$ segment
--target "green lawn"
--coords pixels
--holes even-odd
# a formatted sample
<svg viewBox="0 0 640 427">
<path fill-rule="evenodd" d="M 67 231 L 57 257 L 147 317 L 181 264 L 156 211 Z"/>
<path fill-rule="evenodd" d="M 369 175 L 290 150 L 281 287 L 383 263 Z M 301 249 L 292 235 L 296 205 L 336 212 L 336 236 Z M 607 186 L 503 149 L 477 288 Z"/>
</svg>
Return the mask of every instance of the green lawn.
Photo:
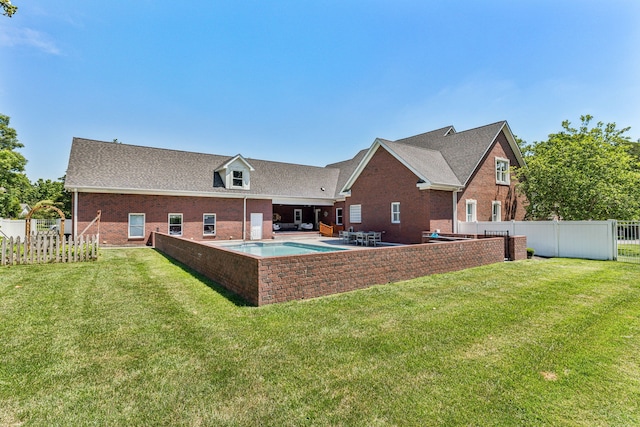
<svg viewBox="0 0 640 427">
<path fill-rule="evenodd" d="M 640 244 L 634 243 L 628 243 L 624 244 L 618 244 L 618 259 L 623 261 L 630 262 L 640 262 Z"/>
<path fill-rule="evenodd" d="M 640 270 L 636 264 L 559 259 L 512 262 L 412 280 L 329 297 L 256 308 L 246 306 L 216 286 L 149 249 L 102 250 L 100 261 L 65 265 L 14 266 L 0 269 L 0 425 L 128 425 L 298 426 L 549 425 L 640 425 Z"/>
</svg>

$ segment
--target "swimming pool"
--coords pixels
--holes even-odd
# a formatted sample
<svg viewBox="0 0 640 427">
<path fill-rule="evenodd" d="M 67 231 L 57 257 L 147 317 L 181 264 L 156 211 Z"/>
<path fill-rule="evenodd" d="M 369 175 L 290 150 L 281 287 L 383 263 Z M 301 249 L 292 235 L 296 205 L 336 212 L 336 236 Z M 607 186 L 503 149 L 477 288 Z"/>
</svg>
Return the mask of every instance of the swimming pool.
<svg viewBox="0 0 640 427">
<path fill-rule="evenodd" d="M 220 245 L 220 247 L 253 255 L 264 257 L 282 256 L 307 254 L 323 252 L 331 252 L 344 250 L 345 249 L 290 242 L 281 242 L 277 243 L 245 243 L 229 245 Z"/>
</svg>

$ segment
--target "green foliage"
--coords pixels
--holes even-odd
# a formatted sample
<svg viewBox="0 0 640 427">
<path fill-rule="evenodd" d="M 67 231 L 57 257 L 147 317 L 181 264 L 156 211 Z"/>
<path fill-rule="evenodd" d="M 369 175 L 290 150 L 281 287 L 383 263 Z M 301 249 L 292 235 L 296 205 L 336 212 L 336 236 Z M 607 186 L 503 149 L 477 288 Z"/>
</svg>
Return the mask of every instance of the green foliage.
<svg viewBox="0 0 640 427">
<path fill-rule="evenodd" d="M 18 140 L 16 130 L 10 127 L 10 117 L 0 114 L 0 217 L 17 218 L 21 211 L 20 204 L 25 203 L 33 207 L 44 201 L 62 210 L 68 219 L 71 215 L 71 194 L 64 190 L 64 176 L 57 181 L 38 179 L 35 183 L 31 184 L 24 172 L 27 161 L 25 157 L 16 150 L 25 146 Z M 41 210 L 36 213 L 36 218 L 57 218 L 58 214 L 54 211 Z"/>
<path fill-rule="evenodd" d="M 0 6 L 3 10 L 2 15 L 9 16 L 7 17 L 12 17 L 16 12 L 18 8 L 12 4 L 10 0 L 0 0 Z"/>
<path fill-rule="evenodd" d="M 64 176 L 59 180 L 53 181 L 49 179 L 45 180 L 41 178 L 34 182 L 26 199 L 32 208 L 43 204 L 57 207 L 63 211 L 66 218 L 71 218 L 71 194 L 65 191 L 64 186 Z M 52 210 L 42 209 L 33 214 L 35 218 L 58 218 L 58 213 Z"/>
<path fill-rule="evenodd" d="M 0 217 L 16 217 L 20 211 L 19 203 L 23 202 L 25 193 L 29 190 L 30 184 L 24 172 L 27 161 L 24 156 L 16 151 L 24 146 L 17 140 L 17 132 L 9 126 L 10 122 L 10 117 L 0 114 Z"/>
<path fill-rule="evenodd" d="M 632 158 L 633 160 L 632 165 L 636 170 L 640 171 L 640 140 L 636 142 L 630 141 L 623 143 L 623 145 Z"/>
<path fill-rule="evenodd" d="M 528 216 L 532 219 L 542 219 L 557 218 L 567 220 L 637 219 L 640 215 L 640 165 L 638 158 L 631 155 L 629 136 L 624 135 L 630 128 L 617 129 L 615 123 L 604 124 L 599 121 L 595 127 L 589 128 L 593 116 L 581 116 L 582 125 L 577 129 L 571 128 L 569 120 L 562 123 L 563 131 L 549 135 L 549 140 L 524 146 L 523 152 L 528 167 L 515 170 L 520 182 L 520 189 L 529 199 Z"/>
</svg>

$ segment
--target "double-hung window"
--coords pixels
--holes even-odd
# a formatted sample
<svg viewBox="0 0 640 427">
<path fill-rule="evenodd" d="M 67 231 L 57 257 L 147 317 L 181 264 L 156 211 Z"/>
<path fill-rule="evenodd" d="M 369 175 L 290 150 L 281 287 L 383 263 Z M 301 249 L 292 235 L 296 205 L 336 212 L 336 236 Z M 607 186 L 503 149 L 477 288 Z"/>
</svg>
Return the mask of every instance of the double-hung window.
<svg viewBox="0 0 640 427">
<path fill-rule="evenodd" d="M 466 222 L 473 222 L 477 221 L 476 206 L 477 208 L 477 201 L 472 199 L 468 199 L 467 201 L 466 199 Z"/>
<path fill-rule="evenodd" d="M 130 213 L 128 221 L 128 238 L 145 238 L 145 213 Z"/>
<path fill-rule="evenodd" d="M 169 235 L 181 236 L 183 233 L 183 214 L 169 214 Z"/>
<path fill-rule="evenodd" d="M 343 223 L 343 208 L 336 208 L 336 225 L 342 225 Z"/>
<path fill-rule="evenodd" d="M 392 202 L 391 205 L 391 223 L 400 223 L 400 202 Z"/>
<path fill-rule="evenodd" d="M 362 221 L 361 210 L 361 206 L 362 205 L 359 204 L 355 205 L 350 205 L 349 218 L 349 222 L 352 223 L 361 223 Z"/>
<path fill-rule="evenodd" d="M 492 221 L 497 222 L 501 221 L 501 202 L 499 201 L 493 201 L 492 204 Z"/>
<path fill-rule="evenodd" d="M 243 171 L 241 170 L 233 170 L 232 173 L 232 186 L 235 187 L 242 187 L 244 186 L 243 177 Z"/>
<path fill-rule="evenodd" d="M 216 214 L 203 214 L 203 235 L 206 236 L 214 236 L 216 233 Z"/>
<path fill-rule="evenodd" d="M 495 158 L 496 178 L 496 183 L 499 184 L 506 184 L 506 185 L 510 184 L 509 167 L 509 160 L 502 158 Z"/>
</svg>

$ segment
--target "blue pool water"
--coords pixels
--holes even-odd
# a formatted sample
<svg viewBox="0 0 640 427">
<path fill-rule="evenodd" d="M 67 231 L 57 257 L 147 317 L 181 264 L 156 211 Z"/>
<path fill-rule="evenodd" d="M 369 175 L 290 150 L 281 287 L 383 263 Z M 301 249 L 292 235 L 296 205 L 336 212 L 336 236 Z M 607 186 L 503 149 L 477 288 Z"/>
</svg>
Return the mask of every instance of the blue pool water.
<svg viewBox="0 0 640 427">
<path fill-rule="evenodd" d="M 250 254 L 263 257 L 297 255 L 324 252 L 330 252 L 343 250 L 345 249 L 289 242 L 283 242 L 281 243 L 246 243 L 230 245 L 221 245 L 223 248 Z"/>
</svg>

